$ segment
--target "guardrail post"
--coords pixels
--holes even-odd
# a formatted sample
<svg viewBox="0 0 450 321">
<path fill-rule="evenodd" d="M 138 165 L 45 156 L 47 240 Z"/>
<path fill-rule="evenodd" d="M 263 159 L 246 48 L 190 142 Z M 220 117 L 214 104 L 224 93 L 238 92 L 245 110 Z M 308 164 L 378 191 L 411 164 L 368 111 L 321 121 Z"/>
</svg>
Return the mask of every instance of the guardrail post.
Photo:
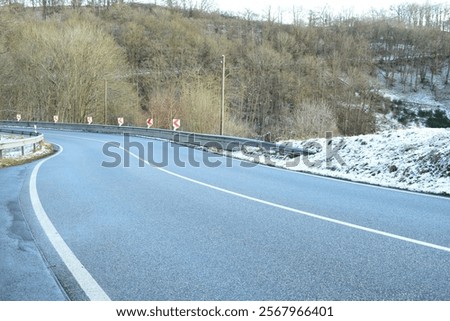
<svg viewBox="0 0 450 321">
<path fill-rule="evenodd" d="M 35 134 L 23 131 L 17 131 L 5 129 L 1 130 L 12 134 L 21 135 L 21 138 L 10 142 L 1 142 L 0 147 L 0 159 L 4 157 L 3 150 L 16 149 L 20 148 L 21 156 L 25 156 L 25 147 L 33 145 L 33 153 L 38 149 L 38 144 L 42 147 L 44 143 L 42 134 Z M 24 138 L 29 135 L 31 136 L 28 138 Z M 31 137 L 36 135 L 36 138 Z"/>
<path fill-rule="evenodd" d="M 89 132 L 117 134 L 123 134 L 126 130 L 129 135 L 139 135 L 177 142 L 181 144 L 185 143 L 190 145 L 209 146 L 211 142 L 218 142 L 222 149 L 229 149 L 234 150 L 244 146 L 252 146 L 261 148 L 269 152 L 275 150 L 290 157 L 294 157 L 302 155 L 310 155 L 314 153 L 306 149 L 283 145 L 247 138 L 231 137 L 220 135 L 202 134 L 198 133 L 180 132 L 175 133 L 171 130 L 157 129 L 144 129 L 140 127 L 129 127 L 119 129 L 119 126 L 105 125 L 65 124 L 57 124 L 45 122 L 34 122 L 26 124 L 30 127 L 34 126 L 35 130 L 37 125 L 41 128 L 79 130 Z M 11 126 L 18 126 L 16 122 L 0 121 L 0 125 Z M 24 124 L 20 124 L 22 127 Z M 217 144 L 212 145 L 217 146 Z"/>
</svg>

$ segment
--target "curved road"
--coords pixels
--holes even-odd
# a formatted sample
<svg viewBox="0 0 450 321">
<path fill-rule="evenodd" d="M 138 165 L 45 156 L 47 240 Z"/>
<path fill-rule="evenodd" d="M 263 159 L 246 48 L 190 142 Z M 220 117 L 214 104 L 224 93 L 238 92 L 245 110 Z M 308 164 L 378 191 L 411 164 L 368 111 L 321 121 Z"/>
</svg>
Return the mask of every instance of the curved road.
<svg viewBox="0 0 450 321">
<path fill-rule="evenodd" d="M 251 164 L 156 140 L 100 134 L 54 131 L 44 131 L 46 140 L 62 146 L 60 152 L 30 168 L 20 199 L 22 210 L 39 247 L 68 296 L 72 300 L 350 300 L 450 300 L 450 199 L 358 184 Z"/>
</svg>

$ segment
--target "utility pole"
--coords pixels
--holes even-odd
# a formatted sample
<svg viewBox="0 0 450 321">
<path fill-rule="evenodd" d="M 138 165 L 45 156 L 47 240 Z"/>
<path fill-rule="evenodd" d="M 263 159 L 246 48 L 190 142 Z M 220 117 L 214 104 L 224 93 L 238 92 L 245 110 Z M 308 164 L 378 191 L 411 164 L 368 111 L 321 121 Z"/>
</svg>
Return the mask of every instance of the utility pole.
<svg viewBox="0 0 450 321">
<path fill-rule="evenodd" d="M 104 123 L 106 126 L 107 122 L 107 92 L 108 88 L 107 87 L 108 85 L 106 77 L 104 80 Z"/>
<path fill-rule="evenodd" d="M 222 81 L 221 102 L 221 106 L 220 125 L 220 135 L 223 135 L 224 129 L 224 123 L 225 109 L 224 104 L 225 106 L 225 55 L 222 55 Z"/>
</svg>

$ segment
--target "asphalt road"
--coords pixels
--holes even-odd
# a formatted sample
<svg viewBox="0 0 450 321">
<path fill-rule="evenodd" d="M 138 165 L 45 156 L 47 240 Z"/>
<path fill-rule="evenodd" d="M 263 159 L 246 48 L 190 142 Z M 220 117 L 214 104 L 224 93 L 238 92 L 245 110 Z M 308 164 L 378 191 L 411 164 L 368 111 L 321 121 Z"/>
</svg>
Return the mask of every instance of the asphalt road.
<svg viewBox="0 0 450 321">
<path fill-rule="evenodd" d="M 43 255 L 49 275 L 54 275 L 71 300 L 313 300 L 450 300 L 450 199 L 358 184 L 251 164 L 160 141 L 131 137 L 127 142 L 123 136 L 54 131 L 44 131 L 46 140 L 61 146 L 61 151 L 52 158 L 22 167 L 23 186 L 16 191 L 22 214 L 32 234 L 35 245 Z M 130 150 L 130 155 L 109 142 L 115 142 Z M 0 181 L 12 175 L 0 169 Z M 154 164 L 145 163 L 134 156 L 138 156 Z"/>
</svg>

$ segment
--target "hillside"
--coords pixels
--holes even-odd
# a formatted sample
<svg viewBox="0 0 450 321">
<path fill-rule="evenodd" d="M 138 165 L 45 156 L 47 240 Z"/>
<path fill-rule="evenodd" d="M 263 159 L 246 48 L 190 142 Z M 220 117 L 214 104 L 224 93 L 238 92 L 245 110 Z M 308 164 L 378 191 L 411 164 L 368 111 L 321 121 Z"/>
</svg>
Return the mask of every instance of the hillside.
<svg viewBox="0 0 450 321">
<path fill-rule="evenodd" d="M 311 150 L 313 154 L 292 159 L 278 154 L 268 155 L 257 149 L 235 152 L 230 156 L 248 161 L 266 164 L 290 170 L 315 174 L 357 182 L 418 192 L 446 195 L 450 195 L 450 129 L 414 128 L 410 129 L 389 130 L 374 134 L 361 135 L 349 137 L 334 137 L 331 141 L 324 139 L 310 139 L 302 141 L 293 140 L 280 142 L 295 147 L 299 147 Z"/>
<path fill-rule="evenodd" d="M 212 133 L 218 133 L 221 98 L 222 54 L 226 57 L 225 101 L 226 111 L 225 133 L 233 135 L 264 138 L 271 140 L 323 137 L 326 130 L 344 136 L 374 133 L 381 129 L 415 125 L 437 127 L 448 127 L 450 56 L 449 5 L 402 5 L 387 13 L 375 13 L 369 17 L 354 17 L 337 13 L 313 12 L 288 26 L 268 17 L 263 21 L 252 20 L 251 16 L 235 17 L 203 8 L 163 7 L 154 5 L 124 4 L 111 2 L 93 7 L 79 6 L 53 6 L 29 8 L 17 4 L 0 6 L 0 119 L 14 119 L 19 112 L 23 119 L 51 121 L 56 114 L 62 122 L 85 122 L 88 116 L 96 123 L 116 124 L 118 117 L 124 117 L 125 124 L 145 126 L 145 120 L 152 116 L 155 127 L 170 128 L 172 118 L 181 118 L 182 130 Z M 412 103 L 409 97 L 423 92 L 434 101 L 431 107 Z"/>
</svg>

